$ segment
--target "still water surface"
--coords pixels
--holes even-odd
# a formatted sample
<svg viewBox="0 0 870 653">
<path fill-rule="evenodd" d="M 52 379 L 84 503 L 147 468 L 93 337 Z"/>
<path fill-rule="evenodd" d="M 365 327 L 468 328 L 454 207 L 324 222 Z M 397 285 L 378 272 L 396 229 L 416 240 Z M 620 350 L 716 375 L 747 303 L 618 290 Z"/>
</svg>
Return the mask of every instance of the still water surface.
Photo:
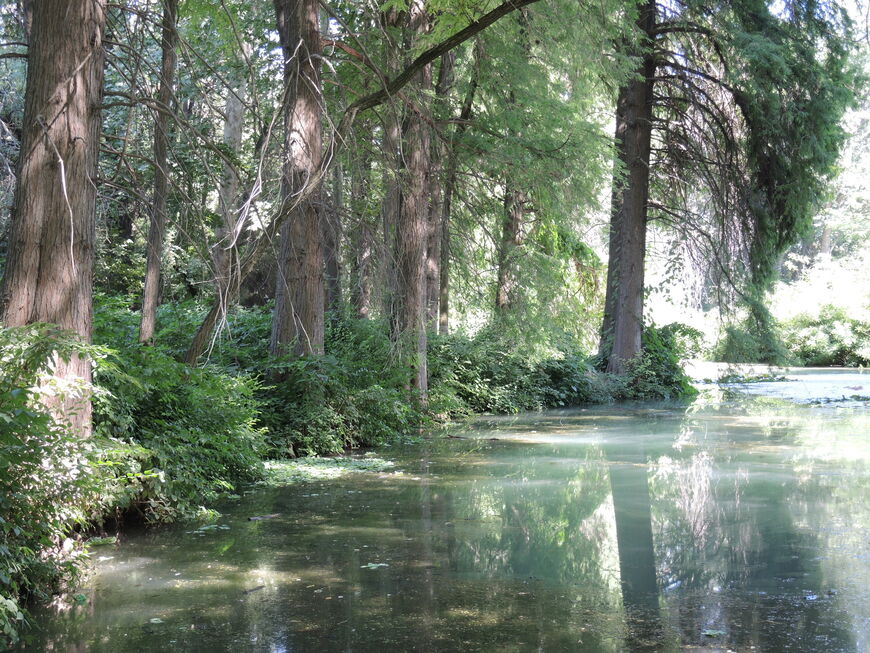
<svg viewBox="0 0 870 653">
<path fill-rule="evenodd" d="M 222 506 L 218 528 L 196 531 L 189 525 L 126 534 L 118 547 L 95 550 L 96 571 L 81 589 L 87 603 L 41 614 L 37 638 L 26 650 L 69 651 L 379 651 L 869 651 L 870 640 L 870 409 L 862 406 L 811 406 L 775 399 L 709 391 L 690 404 L 627 404 L 481 420 L 446 437 L 386 450 L 395 472 L 358 474 L 279 489 L 258 489 Z M 274 518 L 248 522 L 248 516 L 277 514 Z"/>
</svg>

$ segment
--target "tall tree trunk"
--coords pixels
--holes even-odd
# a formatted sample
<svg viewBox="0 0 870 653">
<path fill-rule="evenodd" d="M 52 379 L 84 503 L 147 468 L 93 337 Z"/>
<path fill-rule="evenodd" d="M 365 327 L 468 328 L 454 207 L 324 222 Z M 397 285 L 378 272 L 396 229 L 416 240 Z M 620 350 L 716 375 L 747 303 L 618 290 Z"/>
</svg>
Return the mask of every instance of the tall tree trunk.
<svg viewBox="0 0 870 653">
<path fill-rule="evenodd" d="M 614 170 L 614 174 L 611 191 L 611 200 L 610 221 L 608 229 L 608 263 L 605 292 L 605 302 L 600 335 L 598 356 L 602 363 L 606 366 L 612 349 L 618 288 L 617 284 L 618 274 L 619 247 L 621 240 L 622 214 L 620 210 L 621 204 L 622 189 L 618 181 L 619 170 Z M 618 138 L 621 126 L 618 116 L 623 115 L 624 96 L 625 86 L 620 91 L 617 100 L 617 122 L 615 142 L 616 156 L 617 162 L 622 160 L 621 144 Z"/>
<path fill-rule="evenodd" d="M 513 298 L 513 290 L 516 284 L 514 272 L 512 268 L 515 264 L 514 253 L 517 247 L 521 245 L 521 231 L 525 210 L 525 199 L 522 192 L 512 187 L 512 183 L 507 181 L 505 191 L 500 239 L 497 250 L 497 281 L 495 307 L 498 313 L 502 314 L 510 308 Z"/>
<path fill-rule="evenodd" d="M 20 17 L 22 24 L 22 29 L 25 42 L 30 43 L 33 12 L 33 5 L 32 0 L 21 0 L 20 5 Z"/>
<path fill-rule="evenodd" d="M 384 314 L 393 319 L 396 312 L 397 274 L 394 248 L 397 237 L 397 227 L 402 204 L 401 173 L 404 166 L 402 148 L 402 129 L 403 105 L 394 100 L 386 108 L 383 127 L 383 138 L 382 147 L 384 159 L 382 182 L 384 192 L 381 210 L 382 234 L 379 271 L 383 286 L 382 301 Z M 392 41 L 384 39 L 384 52 L 388 73 L 393 74 L 399 69 L 399 54 L 392 45 Z M 400 25 L 401 14 L 393 8 L 382 17 L 385 26 L 394 28 Z M 391 323 L 391 330 L 398 329 L 397 324 Z"/>
<path fill-rule="evenodd" d="M 49 322 L 75 332 L 83 342 L 90 342 L 92 322 L 92 293 L 95 234 L 95 177 L 99 141 L 103 75 L 105 7 L 104 0 L 45 0 L 33 3 L 21 143 L 15 203 L 9 239 L 9 257 L 0 295 L 0 321 L 7 326 L 19 326 L 36 322 Z M 74 392 L 65 398 L 45 398 L 57 415 L 67 420 L 80 435 L 87 438 L 91 429 L 91 404 L 86 395 L 77 399 Z M 54 376 L 72 385 L 91 382 L 91 361 L 74 356 L 69 362 L 55 360 Z"/>
<path fill-rule="evenodd" d="M 653 92 L 655 68 L 655 57 L 646 43 L 636 77 L 620 88 L 617 105 L 616 128 L 616 143 L 617 157 L 624 170 L 624 175 L 615 175 L 609 251 L 610 255 L 604 323 L 602 329 L 602 350 L 607 352 L 607 372 L 625 374 L 627 363 L 640 353 L 643 322 L 643 297 L 647 210 L 650 174 L 649 169 L 651 145 Z M 656 5 L 655 0 L 648 0 L 641 6 L 637 26 L 650 40 L 654 37 Z"/>
<path fill-rule="evenodd" d="M 370 189 L 371 157 L 369 149 L 365 148 L 352 170 L 351 209 L 355 227 L 352 231 L 351 242 L 352 251 L 351 258 L 352 271 L 351 302 L 357 316 L 361 318 L 369 318 L 371 310 L 376 225 L 372 224 L 369 216 L 367 199 Z"/>
<path fill-rule="evenodd" d="M 211 248 L 211 255 L 215 273 L 216 288 L 221 302 L 227 309 L 230 304 L 230 298 L 238 296 L 237 275 L 232 274 L 232 270 L 238 266 L 238 247 L 242 239 L 245 226 L 239 204 L 240 180 L 237 169 L 228 162 L 224 162 L 221 182 L 218 193 L 218 210 L 221 217 L 221 225 L 215 229 L 215 243 Z M 237 157 L 241 154 L 244 124 L 245 101 L 247 96 L 247 82 L 245 72 L 234 76 L 234 87 L 228 89 L 224 112 L 223 145 Z M 248 47 L 244 45 L 246 57 L 250 51 Z M 234 280 L 233 288 L 229 283 Z"/>
<path fill-rule="evenodd" d="M 438 333 L 439 315 L 441 274 L 440 270 L 441 260 L 442 229 L 441 220 L 443 216 L 442 207 L 442 189 L 441 180 L 442 168 L 440 163 L 443 159 L 445 148 L 437 139 L 431 144 L 432 158 L 430 165 L 429 192 L 430 199 L 427 224 L 425 273 L 426 299 L 426 321 L 427 329 L 434 333 Z"/>
<path fill-rule="evenodd" d="M 444 173 L 443 161 L 447 153 L 446 145 L 436 135 L 431 147 L 430 182 L 429 194 L 430 198 L 430 206 L 428 224 L 426 264 L 427 314 L 427 328 L 434 333 L 438 332 L 439 318 L 442 248 L 443 230 L 442 226 L 443 212 L 442 177 Z M 436 86 L 432 114 L 437 119 L 441 118 L 446 111 L 448 96 L 453 86 L 454 76 L 455 52 L 449 52 L 441 57 L 438 79 Z"/>
<path fill-rule="evenodd" d="M 452 153 L 448 164 L 442 208 L 442 214 L 440 222 L 441 230 L 440 260 L 439 271 L 440 275 L 439 292 L 439 312 L 438 327 L 439 333 L 445 335 L 449 333 L 450 276 L 450 221 L 452 209 L 452 200 L 456 183 L 456 162 L 455 157 Z"/>
<path fill-rule="evenodd" d="M 427 199 L 430 158 L 430 129 L 418 111 L 411 111 L 408 116 L 404 139 L 404 160 L 405 164 L 402 200 L 396 235 L 397 289 L 395 305 L 395 337 L 411 365 L 411 386 L 417 390 L 425 403 L 427 393 L 427 337 L 425 325 L 426 294 L 425 277 L 425 259 L 429 211 Z M 428 21 L 423 0 L 412 0 L 409 9 L 409 25 L 415 34 L 421 34 L 427 29 Z M 424 93 L 431 88 L 431 66 L 426 66 L 418 73 L 416 84 Z"/>
<path fill-rule="evenodd" d="M 450 275 L 450 226 L 452 214 L 452 205 L 457 181 L 458 163 L 458 140 L 467 127 L 467 123 L 471 119 L 473 104 L 479 80 L 480 64 L 482 49 L 479 39 L 475 45 L 472 75 L 459 116 L 459 121 L 451 136 L 446 169 L 444 195 L 442 204 L 440 262 L 439 328 L 440 334 L 447 334 L 449 330 Z"/>
<path fill-rule="evenodd" d="M 284 81 L 288 94 L 284 117 L 285 136 L 282 193 L 285 201 L 297 195 L 318 172 L 322 162 L 322 131 L 321 42 L 319 30 L 319 2 L 315 0 L 274 0 L 278 30 L 284 56 Z M 324 326 L 323 231 L 319 201 L 316 193 L 295 206 L 289 221 L 281 228 L 278 277 L 271 343 L 271 352 L 277 355 L 291 348 L 295 355 L 323 354 Z"/>
<path fill-rule="evenodd" d="M 217 301 L 196 333 L 185 355 L 185 362 L 193 366 L 209 345 L 215 324 L 238 300 L 240 279 L 236 272 L 240 264 L 238 252 L 244 236 L 245 222 L 244 216 L 240 215 L 239 198 L 240 180 L 236 168 L 225 162 L 218 197 L 218 209 L 221 216 L 221 225 L 215 229 L 215 241 L 210 250 L 214 270 Z M 239 75 L 236 79 L 234 88 L 228 90 L 225 106 L 225 118 L 222 143 L 236 154 L 240 153 L 243 135 L 245 101 L 247 94 L 247 85 L 245 75 Z"/>
<path fill-rule="evenodd" d="M 832 231 L 830 225 L 826 223 L 822 228 L 822 232 L 820 237 L 819 254 L 827 255 L 830 256 L 832 249 L 832 242 L 831 233 Z"/>
<path fill-rule="evenodd" d="M 504 315 L 511 306 L 516 282 L 515 268 L 516 264 L 515 251 L 521 244 L 521 231 L 524 220 L 526 198 L 514 177 L 516 166 L 510 165 L 507 170 L 504 181 L 505 191 L 499 241 L 496 246 L 497 278 L 495 302 L 496 315 Z M 525 57 L 528 61 L 531 57 L 531 42 L 529 34 L 529 18 L 524 8 L 515 15 L 520 28 L 519 36 Z M 509 89 L 507 106 L 512 111 L 520 110 L 514 90 Z M 515 141 L 522 133 L 513 128 L 509 128 L 509 133 Z"/>
<path fill-rule="evenodd" d="M 342 233 L 342 216 L 344 209 L 343 187 L 344 183 L 343 170 L 338 162 L 333 169 L 333 189 L 331 206 L 325 212 L 327 218 L 323 221 L 324 233 L 323 237 L 324 247 L 325 282 L 325 306 L 328 311 L 335 313 L 341 308 L 341 266 L 340 249 Z"/>
<path fill-rule="evenodd" d="M 139 342 L 153 344 L 160 285 L 160 270 L 166 221 L 166 208 L 168 188 L 168 130 L 176 63 L 175 47 L 177 34 L 176 28 L 178 0 L 164 0 L 161 34 L 162 61 L 154 128 L 154 187 L 148 239 L 145 278 L 139 336 Z"/>
</svg>

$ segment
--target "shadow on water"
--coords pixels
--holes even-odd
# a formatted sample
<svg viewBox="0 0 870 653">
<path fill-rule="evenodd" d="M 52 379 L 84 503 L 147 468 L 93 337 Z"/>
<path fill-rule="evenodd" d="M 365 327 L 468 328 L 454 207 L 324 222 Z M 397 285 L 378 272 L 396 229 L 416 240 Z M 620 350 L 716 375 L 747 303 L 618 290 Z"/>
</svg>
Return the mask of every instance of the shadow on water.
<svg viewBox="0 0 870 653">
<path fill-rule="evenodd" d="M 870 642 L 870 542 L 868 418 L 862 413 L 718 397 L 689 406 L 629 405 L 488 419 L 457 433 L 466 439 L 436 439 L 392 452 L 400 473 L 361 474 L 273 490 L 257 489 L 221 507 L 224 516 L 214 527 L 182 526 L 129 534 L 119 547 L 95 552 L 95 575 L 80 589 L 87 602 L 43 611 L 34 640 L 23 650 L 72 651 L 568 651 L 864 651 Z M 278 513 L 276 518 L 250 522 L 248 516 Z"/>
</svg>

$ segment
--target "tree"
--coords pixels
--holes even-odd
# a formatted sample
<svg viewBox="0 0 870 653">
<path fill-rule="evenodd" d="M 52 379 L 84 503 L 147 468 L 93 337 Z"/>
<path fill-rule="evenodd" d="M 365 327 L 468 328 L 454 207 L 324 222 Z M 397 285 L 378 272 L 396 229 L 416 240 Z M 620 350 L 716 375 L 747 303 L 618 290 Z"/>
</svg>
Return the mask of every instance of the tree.
<svg viewBox="0 0 870 653">
<path fill-rule="evenodd" d="M 345 106 L 337 123 L 333 137 L 322 158 L 323 164 L 298 193 L 291 196 L 285 195 L 263 222 L 263 229 L 256 237 L 251 239 L 240 258 L 239 264 L 232 272 L 234 278 L 228 281 L 231 287 L 236 284 L 236 279 L 244 279 L 252 272 L 260 258 L 269 248 L 283 226 L 294 213 L 296 207 L 313 196 L 333 163 L 349 141 L 350 131 L 361 114 L 386 102 L 408 84 L 426 66 L 439 57 L 470 39 L 516 9 L 538 2 L 538 0 L 510 0 L 499 5 L 427 48 L 400 72 L 389 79 L 379 78 L 380 90 L 368 93 Z M 196 336 L 196 342 L 206 342 L 226 307 L 219 301 L 215 301 L 204 319 Z M 197 347 L 191 347 L 186 357 L 188 361 L 194 361 L 202 350 Z"/>
<path fill-rule="evenodd" d="M 647 0 L 640 4 L 637 22 L 638 40 L 623 42 L 623 51 L 639 61 L 635 78 L 620 88 L 617 104 L 617 164 L 614 176 L 607 292 L 599 352 L 609 372 L 621 373 L 640 350 L 640 337 L 643 324 L 643 273 L 647 227 L 656 222 L 674 231 L 708 274 L 734 289 L 745 301 L 756 303 L 760 290 L 771 282 L 780 255 L 808 228 L 844 138 L 838 122 L 851 97 L 854 76 L 848 61 L 848 23 L 836 3 L 791 2 L 775 16 L 763 0 L 746 0 L 734 3 L 688 3 L 675 12 L 662 4 Z"/>
<path fill-rule="evenodd" d="M 476 39 L 474 49 L 472 71 L 455 129 L 451 132 L 447 148 L 447 163 L 445 167 L 445 175 L 440 222 L 441 234 L 439 275 L 440 273 L 439 292 L 439 333 L 446 335 L 449 331 L 451 240 L 451 220 L 454 196 L 456 191 L 458 171 L 459 140 L 471 118 L 475 95 L 479 81 L 481 49 L 480 40 Z"/>
<path fill-rule="evenodd" d="M 75 332 L 82 341 L 90 342 L 92 319 L 92 283 L 95 237 L 95 177 L 100 128 L 100 111 L 103 75 L 103 39 L 106 6 L 104 0 L 45 0 L 33 3 L 23 125 L 14 211 L 9 241 L 10 253 L 0 293 L 0 321 L 9 327 L 45 321 Z M 75 398 L 74 386 L 91 381 L 91 361 L 74 355 L 69 361 L 56 360 L 54 375 L 67 385 L 67 394 L 51 402 L 82 436 L 90 434 L 90 401 Z"/>
<path fill-rule="evenodd" d="M 169 183 L 168 164 L 169 130 L 176 62 L 177 18 L 178 0 L 163 0 L 163 10 L 161 30 L 161 68 L 154 123 L 154 185 L 147 248 L 147 255 L 139 337 L 139 342 L 152 344 L 156 322 L 156 312 L 159 300 L 160 275 L 166 220 L 166 209 Z"/>
<path fill-rule="evenodd" d="M 653 108 L 653 79 L 656 65 L 653 51 L 645 41 L 654 37 L 656 4 L 655 0 L 647 0 L 640 7 L 636 25 L 642 37 L 639 63 L 634 77 L 619 89 L 617 101 L 615 147 L 623 176 L 616 179 L 613 186 L 611 214 L 609 260 L 602 341 L 609 341 L 608 363 L 607 370 L 614 373 L 625 373 L 625 362 L 632 359 L 640 352 L 643 317 L 643 290 L 647 211 Z"/>
<path fill-rule="evenodd" d="M 394 337 L 409 360 L 412 373 L 409 385 L 418 391 L 424 400 L 428 391 L 426 314 L 427 294 L 425 267 L 428 236 L 429 207 L 428 200 L 430 165 L 430 131 L 422 115 L 425 107 L 417 106 L 409 112 L 403 136 L 403 169 L 400 208 L 396 230 L 396 296 L 393 306 Z M 408 28 L 417 40 L 429 28 L 429 18 L 422 0 L 412 0 L 408 12 Z M 431 90 L 431 65 L 420 67 L 414 78 L 414 85 L 425 94 Z"/>
<path fill-rule="evenodd" d="M 426 313 L 427 329 L 437 334 L 439 328 L 439 310 L 442 293 L 440 287 L 443 277 L 440 269 L 443 260 L 442 251 L 444 228 L 442 224 L 445 215 L 443 205 L 446 198 L 446 190 L 442 193 L 443 179 L 445 171 L 442 163 L 446 154 L 446 148 L 439 138 L 437 131 L 433 130 L 430 156 L 431 162 L 429 179 L 430 185 L 429 190 L 430 204 L 427 228 L 426 261 Z M 451 51 L 441 57 L 432 110 L 433 117 L 437 119 L 444 115 L 454 80 L 455 52 Z"/>
<path fill-rule="evenodd" d="M 278 28 L 284 60 L 284 82 L 286 95 L 284 109 L 284 155 L 282 185 L 282 202 L 291 201 L 309 186 L 307 197 L 296 202 L 291 217 L 281 229 L 277 289 L 272 331 L 271 352 L 277 355 L 291 347 L 296 355 L 323 353 L 324 329 L 323 217 L 317 198 L 322 177 L 321 173 L 323 152 L 322 137 L 321 39 L 319 29 L 319 2 L 315 0 L 275 0 Z"/>
<path fill-rule="evenodd" d="M 589 310 L 598 266 L 585 243 L 602 186 L 608 182 L 610 149 L 605 134 L 604 103 L 611 93 L 606 84 L 625 75 L 627 66 L 621 61 L 601 60 L 601 48 L 623 30 L 618 2 L 600 14 L 589 16 L 574 2 L 554 2 L 530 7 L 483 34 L 474 52 L 458 59 L 458 85 L 468 101 L 455 118 L 453 145 L 455 164 L 448 160 L 449 232 L 463 246 L 452 248 L 448 269 L 459 283 L 445 286 L 457 298 L 450 318 L 463 319 L 463 306 L 473 311 L 484 291 L 488 316 L 499 323 L 499 332 L 540 342 L 551 335 L 570 333 L 589 340 L 583 316 Z M 569 39 L 571 48 L 552 48 L 547 45 Z"/>
</svg>

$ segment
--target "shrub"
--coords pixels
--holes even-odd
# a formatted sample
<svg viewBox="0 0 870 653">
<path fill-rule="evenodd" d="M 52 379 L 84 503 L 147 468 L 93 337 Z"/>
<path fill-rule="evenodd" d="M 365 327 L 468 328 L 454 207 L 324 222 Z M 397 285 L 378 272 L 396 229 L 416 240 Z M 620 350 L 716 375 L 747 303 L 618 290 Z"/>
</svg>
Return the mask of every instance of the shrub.
<svg viewBox="0 0 870 653">
<path fill-rule="evenodd" d="M 624 398 L 639 399 L 669 399 L 690 396 L 697 393 L 683 369 L 682 362 L 691 350 L 689 348 L 700 339 L 700 333 L 688 326 L 678 323 L 673 323 L 660 328 L 648 325 L 644 330 L 642 336 L 642 352 L 628 364 L 626 387 L 621 392 Z"/>
<path fill-rule="evenodd" d="M 45 597 L 63 582 L 74 577 L 78 570 L 76 549 L 68 538 L 74 526 L 85 521 L 99 502 L 101 484 L 98 472 L 92 464 L 93 443 L 78 438 L 63 424 L 54 420 L 42 402 L 37 386 L 46 382 L 54 357 L 67 358 L 75 352 L 87 353 L 88 348 L 78 343 L 74 336 L 47 325 L 33 325 L 21 328 L 0 328 L 0 640 L 16 641 L 27 616 L 20 603 L 24 597 Z"/>
<path fill-rule="evenodd" d="M 345 449 L 377 445 L 403 436 L 421 422 L 422 416 L 404 386 L 410 374 L 392 359 L 392 348 L 385 324 L 377 321 L 360 320 L 347 316 L 335 316 L 327 331 L 326 356 L 273 360 L 263 375 L 276 380 L 262 388 L 259 395 L 264 407 L 260 423 L 267 429 L 270 455 L 277 457 L 337 453 Z"/>
<path fill-rule="evenodd" d="M 431 402 L 434 409 L 455 415 L 477 413 L 515 413 L 520 411 L 573 405 L 595 400 L 598 387 L 590 365 L 581 353 L 566 348 L 550 356 L 535 360 L 515 350 L 514 342 L 507 342 L 492 330 L 483 330 L 473 337 L 462 334 L 434 337 L 430 341 L 429 359 Z"/>
<path fill-rule="evenodd" d="M 870 323 L 848 317 L 845 309 L 827 304 L 820 309 L 818 316 L 802 314 L 782 324 L 782 336 L 785 345 L 794 358 L 801 364 L 809 366 L 865 366 L 870 364 Z"/>
<path fill-rule="evenodd" d="M 203 499 L 213 498 L 218 491 L 232 489 L 237 482 L 258 479 L 264 445 L 262 432 L 254 426 L 260 407 L 255 395 L 259 388 L 254 379 L 244 375 L 230 375 L 211 368 L 190 368 L 157 348 L 133 345 L 103 361 L 94 377 L 98 387 L 94 399 L 94 429 L 96 435 L 141 447 L 148 453 L 143 465 L 156 471 L 140 484 L 134 502 L 151 519 L 164 520 L 194 512 Z"/>
<path fill-rule="evenodd" d="M 711 353 L 715 360 L 731 363 L 762 363 L 772 365 L 787 365 L 790 361 L 790 355 L 781 340 L 779 326 L 767 309 L 760 301 L 751 299 L 747 301 L 749 315 L 741 322 L 726 326 L 724 333 Z"/>
</svg>

